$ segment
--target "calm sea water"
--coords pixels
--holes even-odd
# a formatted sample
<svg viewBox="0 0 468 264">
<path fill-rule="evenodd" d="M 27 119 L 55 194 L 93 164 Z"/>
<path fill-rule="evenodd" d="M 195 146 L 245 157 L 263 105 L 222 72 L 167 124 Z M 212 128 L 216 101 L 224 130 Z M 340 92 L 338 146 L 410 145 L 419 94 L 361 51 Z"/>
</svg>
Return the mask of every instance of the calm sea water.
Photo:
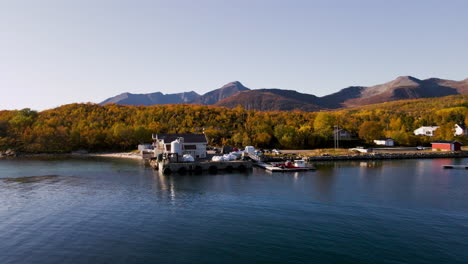
<svg viewBox="0 0 468 264">
<path fill-rule="evenodd" d="M 468 170 L 442 170 L 442 164 L 467 164 L 468 159 L 407 160 L 376 162 L 341 162 L 316 164 L 319 170 L 312 172 L 273 174 L 256 169 L 248 173 L 161 176 L 137 161 L 89 158 L 85 159 L 21 159 L 0 161 L 0 263 L 257 263 L 468 263 Z"/>
</svg>

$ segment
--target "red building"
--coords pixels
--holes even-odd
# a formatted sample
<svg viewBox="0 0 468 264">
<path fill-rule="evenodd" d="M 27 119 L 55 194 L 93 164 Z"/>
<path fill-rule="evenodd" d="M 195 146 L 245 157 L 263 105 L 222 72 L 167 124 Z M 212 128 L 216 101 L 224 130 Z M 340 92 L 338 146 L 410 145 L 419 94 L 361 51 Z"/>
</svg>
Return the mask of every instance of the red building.
<svg viewBox="0 0 468 264">
<path fill-rule="evenodd" d="M 432 145 L 432 150 L 453 151 L 460 151 L 462 143 L 461 143 L 457 141 L 436 141 L 431 143 Z"/>
</svg>

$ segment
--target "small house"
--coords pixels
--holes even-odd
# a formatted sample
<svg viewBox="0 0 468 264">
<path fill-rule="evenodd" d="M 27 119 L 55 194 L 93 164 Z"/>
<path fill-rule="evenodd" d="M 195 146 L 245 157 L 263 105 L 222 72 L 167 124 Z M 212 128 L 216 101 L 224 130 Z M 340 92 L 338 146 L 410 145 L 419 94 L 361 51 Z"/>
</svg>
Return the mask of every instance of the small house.
<svg viewBox="0 0 468 264">
<path fill-rule="evenodd" d="M 435 141 L 431 143 L 432 145 L 432 150 L 434 151 L 438 150 L 445 151 L 460 151 L 461 149 L 462 143 L 461 143 L 457 141 Z"/>
<path fill-rule="evenodd" d="M 382 138 L 374 140 L 374 143 L 377 145 L 390 146 L 394 146 L 394 140 L 391 138 Z"/>
<path fill-rule="evenodd" d="M 339 129 L 334 131 L 334 137 L 336 137 L 340 140 L 349 140 L 356 139 L 356 135 L 346 130 L 342 129 Z"/>
<path fill-rule="evenodd" d="M 455 128 L 454 135 L 457 136 L 468 136 L 468 129 L 464 126 L 466 125 L 459 124 L 455 124 Z"/>
<path fill-rule="evenodd" d="M 187 154 L 191 155 L 195 158 L 206 158 L 207 150 L 207 140 L 205 134 L 195 134 L 185 133 L 183 134 L 153 134 L 153 144 L 155 155 L 166 153 L 176 153 L 180 155 Z"/>
<path fill-rule="evenodd" d="M 435 131 L 440 127 L 438 126 L 423 126 L 413 131 L 415 135 L 426 136 L 430 136 L 430 137 L 434 136 Z"/>
</svg>

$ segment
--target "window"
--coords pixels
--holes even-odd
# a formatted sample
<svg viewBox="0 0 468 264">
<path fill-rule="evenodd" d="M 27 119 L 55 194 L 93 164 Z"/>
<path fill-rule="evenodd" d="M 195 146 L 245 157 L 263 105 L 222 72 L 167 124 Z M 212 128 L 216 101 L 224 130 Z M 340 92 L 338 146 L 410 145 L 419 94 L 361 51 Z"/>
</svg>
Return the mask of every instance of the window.
<svg viewBox="0 0 468 264">
<path fill-rule="evenodd" d="M 187 150 L 196 150 L 196 145 L 184 145 L 184 149 Z"/>
</svg>

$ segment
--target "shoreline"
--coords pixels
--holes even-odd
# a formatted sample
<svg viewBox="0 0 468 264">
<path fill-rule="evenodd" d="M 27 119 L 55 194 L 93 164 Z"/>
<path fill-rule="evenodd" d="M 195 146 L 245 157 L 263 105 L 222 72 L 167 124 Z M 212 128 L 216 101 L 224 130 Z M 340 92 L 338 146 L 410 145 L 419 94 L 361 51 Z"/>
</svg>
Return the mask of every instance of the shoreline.
<svg viewBox="0 0 468 264">
<path fill-rule="evenodd" d="M 119 158 L 128 159 L 143 160 L 142 156 L 139 154 L 132 152 L 101 152 L 99 153 L 19 153 L 14 156 L 3 157 L 0 157 L 0 160 L 3 159 L 19 158 L 26 157 L 26 158 L 31 157 L 72 157 L 70 158 L 77 157 L 98 157 Z"/>
<path fill-rule="evenodd" d="M 142 156 L 139 154 L 138 154 L 131 152 L 119 152 L 115 153 L 97 153 L 77 154 L 72 154 L 72 156 L 80 156 L 99 157 L 108 157 L 117 158 L 134 159 L 138 159 L 143 160 Z"/>
<path fill-rule="evenodd" d="M 286 160 L 302 158 L 310 162 L 313 161 L 336 161 L 359 160 L 381 160 L 404 159 L 425 159 L 448 158 L 468 158 L 468 151 L 462 151 L 460 152 L 439 152 L 395 153 L 378 153 L 335 155 L 323 156 L 293 155 L 287 155 L 279 157 L 272 156 L 271 159 Z M 132 152 L 101 152 L 97 153 L 18 153 L 14 156 L 0 157 L 0 160 L 5 159 L 28 157 L 89 157 L 120 158 L 124 159 L 143 160 L 145 159 L 138 153 Z"/>
<path fill-rule="evenodd" d="M 461 152 L 431 152 L 409 153 L 381 153 L 359 154 L 344 155 L 328 156 L 313 156 L 303 157 L 308 161 L 337 161 L 344 160 L 342 161 L 351 160 L 385 160 L 408 159 L 426 159 L 449 158 L 468 158 L 468 151 L 463 151 Z"/>
</svg>

